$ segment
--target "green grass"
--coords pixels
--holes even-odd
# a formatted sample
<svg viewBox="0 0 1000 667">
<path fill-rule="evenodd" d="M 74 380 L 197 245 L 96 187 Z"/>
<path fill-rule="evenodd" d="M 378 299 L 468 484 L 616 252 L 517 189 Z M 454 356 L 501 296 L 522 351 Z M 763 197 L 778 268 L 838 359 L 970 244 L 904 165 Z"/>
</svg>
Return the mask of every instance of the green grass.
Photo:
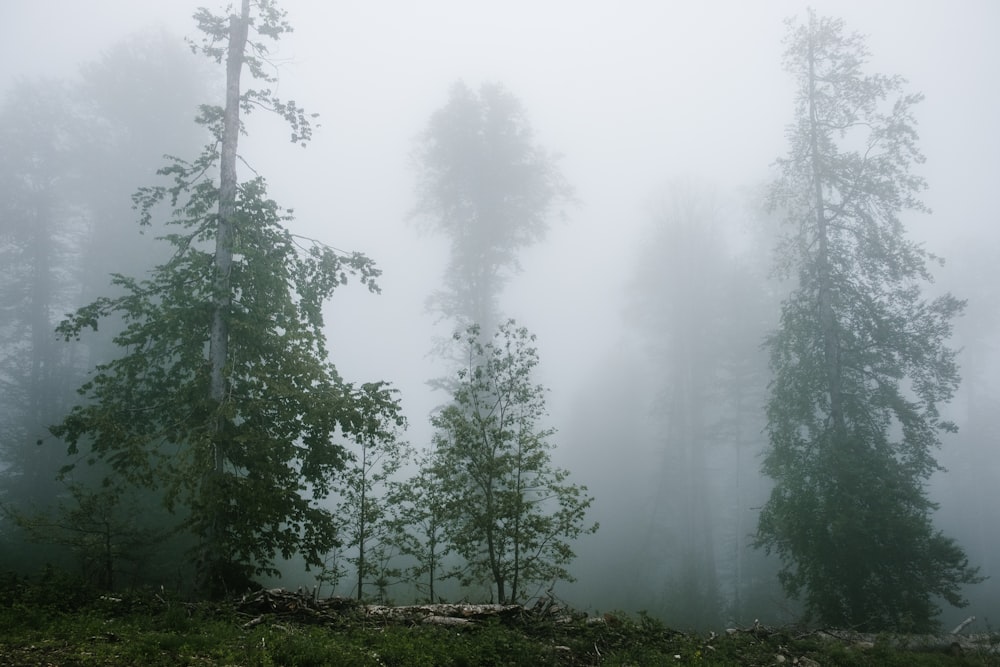
<svg viewBox="0 0 1000 667">
<path fill-rule="evenodd" d="M 956 657 L 943 652 L 903 651 L 880 641 L 873 647 L 853 647 L 812 636 L 798 637 L 790 632 L 744 633 L 713 638 L 676 632 L 647 616 L 614 615 L 601 620 L 579 619 L 569 622 L 530 616 L 506 624 L 496 621 L 458 628 L 429 625 L 386 625 L 350 615 L 331 623 L 310 623 L 296 617 L 273 615 L 248 628 L 249 616 L 240 613 L 234 605 L 183 602 L 153 591 L 110 598 L 65 580 L 33 584 L 10 578 L 0 581 L 0 665 L 170 665 L 234 665 L 254 667 L 364 666 L 451 667 L 482 665 L 619 665 L 776 665 L 781 655 L 786 665 L 914 666 L 957 665 L 1000 666 L 1000 656 L 986 647 Z"/>
</svg>

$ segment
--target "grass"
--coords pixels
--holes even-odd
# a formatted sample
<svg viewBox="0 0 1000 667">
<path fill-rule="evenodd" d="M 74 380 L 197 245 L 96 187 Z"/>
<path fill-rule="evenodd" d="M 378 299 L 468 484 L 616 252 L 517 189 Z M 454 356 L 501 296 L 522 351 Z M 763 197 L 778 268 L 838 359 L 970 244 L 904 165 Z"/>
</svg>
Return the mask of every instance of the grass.
<svg viewBox="0 0 1000 667">
<path fill-rule="evenodd" d="M 945 665 L 1000 666 L 1000 656 L 990 646 L 955 657 L 946 652 L 893 649 L 888 642 L 877 642 L 872 646 L 856 646 L 780 631 L 708 637 L 674 632 L 649 616 L 609 615 L 602 619 L 577 619 L 565 622 L 527 615 L 521 620 L 504 623 L 497 621 L 458 628 L 442 626 L 374 623 L 359 616 L 347 616 L 332 623 L 308 623 L 297 617 L 274 615 L 249 628 L 249 617 L 232 604 L 188 603 L 153 591 L 110 597 L 61 580 L 33 584 L 11 577 L 0 581 L 0 665 L 103 665 L 234 665 L 254 667 L 366 666 L 453 667 L 481 665 L 639 666 L 652 665 L 777 665 L 926 666 Z"/>
</svg>

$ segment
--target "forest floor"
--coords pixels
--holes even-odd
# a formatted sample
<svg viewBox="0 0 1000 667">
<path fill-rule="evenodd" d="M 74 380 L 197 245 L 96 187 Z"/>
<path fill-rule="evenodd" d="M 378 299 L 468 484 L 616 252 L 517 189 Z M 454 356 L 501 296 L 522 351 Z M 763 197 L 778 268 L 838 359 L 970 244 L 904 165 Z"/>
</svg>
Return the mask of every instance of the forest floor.
<svg viewBox="0 0 1000 667">
<path fill-rule="evenodd" d="M 895 636 L 864 637 L 839 633 L 756 627 L 706 635 L 677 632 L 644 615 L 607 614 L 598 618 L 573 613 L 548 600 L 531 607 L 488 605 L 430 605 L 401 607 L 367 606 L 339 598 L 316 600 L 307 595 L 272 589 L 223 603 L 189 602 L 169 598 L 160 590 L 109 596 L 82 589 L 28 583 L 14 576 L 0 580 L 0 665 L 105 665 L 374 666 L 547 665 L 570 666 L 599 665 L 794 665 L 800 667 L 837 665 L 894 666 L 949 665 L 1000 666 L 1000 636 L 942 644 Z"/>
</svg>

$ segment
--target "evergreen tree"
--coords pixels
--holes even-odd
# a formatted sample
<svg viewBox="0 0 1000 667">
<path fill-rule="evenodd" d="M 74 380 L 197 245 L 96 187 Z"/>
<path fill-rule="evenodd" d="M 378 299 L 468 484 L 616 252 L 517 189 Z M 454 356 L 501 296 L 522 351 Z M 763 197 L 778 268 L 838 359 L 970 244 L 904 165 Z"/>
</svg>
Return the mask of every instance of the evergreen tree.
<svg viewBox="0 0 1000 667">
<path fill-rule="evenodd" d="M 741 522 L 752 502 L 743 486 L 756 476 L 744 463 L 763 449 L 761 405 L 764 401 L 766 357 L 758 348 L 773 305 L 762 288 L 765 281 L 742 248 L 731 240 L 739 237 L 740 209 L 714 191 L 688 183 L 675 183 L 665 194 L 643 236 L 630 293 L 629 321 L 644 340 L 644 361 L 653 390 L 644 408 L 651 413 L 658 461 L 648 467 L 655 490 L 637 536 L 635 568 L 644 574 L 635 585 L 635 596 L 653 596 L 649 608 L 670 621 L 708 629 L 724 621 L 723 613 L 739 613 L 746 582 L 741 572 L 747 564 L 742 544 L 748 529 Z"/>
<path fill-rule="evenodd" d="M 75 277 L 72 240 L 83 233 L 81 202 L 73 196 L 81 175 L 79 143 L 83 125 L 68 85 L 56 81 L 22 82 L 12 88 L 0 108 L 0 310 L 0 388 L 4 397 L 0 420 L 0 477 L 4 482 L 0 502 L 44 506 L 59 488 L 54 479 L 59 464 L 55 452 L 35 445 L 46 436 L 45 428 L 72 404 L 72 391 L 64 388 L 79 380 L 71 371 L 72 353 L 53 335 L 57 314 L 73 304 L 72 285 Z"/>
<path fill-rule="evenodd" d="M 808 612 L 821 623 L 844 627 L 922 631 L 933 626 L 938 597 L 955 606 L 963 605 L 960 586 L 978 580 L 959 546 L 932 527 L 934 505 L 926 493 L 926 481 L 938 468 L 934 455 L 941 433 L 955 431 L 955 425 L 941 418 L 938 406 L 951 398 L 959 380 L 954 351 L 947 346 L 953 321 L 965 304 L 949 294 L 929 301 L 921 296 L 921 285 L 932 278 L 926 266 L 933 257 L 906 237 L 900 217 L 902 210 L 925 210 L 918 197 L 926 183 L 911 169 L 924 160 L 918 148 L 913 109 L 922 96 L 902 93 L 903 78 L 864 73 L 868 52 L 861 36 L 845 33 L 842 21 L 810 14 L 804 24 L 791 23 L 784 63 L 797 83 L 796 119 L 789 127 L 790 154 L 777 162 L 781 172 L 772 192 L 771 205 L 783 211 L 792 230 L 781 248 L 781 267 L 797 278 L 797 286 L 783 304 L 778 330 L 768 340 L 773 378 L 767 411 L 770 446 L 762 468 L 776 483 L 760 518 L 757 544 L 781 554 L 781 581 L 790 595 L 803 597 Z"/>
<path fill-rule="evenodd" d="M 62 552 L 73 552 L 88 575 L 103 587 L 152 569 L 148 560 L 139 568 L 136 549 L 100 548 L 133 570 L 108 577 L 108 558 L 101 568 L 92 568 L 86 531 L 68 534 L 58 526 L 78 527 L 89 525 L 82 518 L 94 511 L 93 526 L 106 525 L 113 513 L 136 514 L 135 503 L 142 502 L 143 525 L 135 535 L 163 563 L 177 563 L 177 553 L 152 542 L 148 535 L 168 532 L 152 524 L 162 517 L 133 493 L 126 504 L 107 489 L 91 485 L 101 475 L 95 468 L 63 485 L 55 477 L 66 456 L 47 442 L 47 427 L 69 410 L 87 367 L 110 357 L 113 323 L 106 323 L 100 336 L 89 336 L 85 344 L 61 345 L 54 331 L 60 315 L 108 290 L 108 267 L 138 271 L 150 266 L 154 239 L 124 232 L 135 221 L 129 196 L 143 173 L 154 174 L 166 148 L 197 147 L 203 140 L 202 132 L 191 123 L 204 80 L 183 43 L 161 32 L 134 36 L 113 46 L 97 61 L 81 65 L 78 78 L 65 81 L 21 81 L 6 91 L 0 136 L 0 188 L 0 310 L 8 317 L 0 326 L 0 380 L 6 408 L 0 415 L 0 452 L 2 488 L 0 503 L 13 523 L 27 530 L 7 532 L 7 566 L 30 571 L 40 561 L 36 548 L 19 542 L 23 538 L 46 544 L 43 557 L 51 563 L 67 564 Z M 127 519 L 117 523 L 123 530 L 132 525 Z M 162 569 L 153 575 L 162 583 Z"/>
</svg>

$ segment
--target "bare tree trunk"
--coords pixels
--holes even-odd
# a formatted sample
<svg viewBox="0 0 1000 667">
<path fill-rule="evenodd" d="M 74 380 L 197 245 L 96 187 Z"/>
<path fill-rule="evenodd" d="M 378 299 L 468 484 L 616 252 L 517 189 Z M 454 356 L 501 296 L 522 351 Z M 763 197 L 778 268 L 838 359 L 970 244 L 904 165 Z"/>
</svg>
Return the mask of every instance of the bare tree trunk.
<svg viewBox="0 0 1000 667">
<path fill-rule="evenodd" d="M 228 356 L 228 315 L 232 301 L 230 278 L 233 250 L 233 232 L 237 191 L 236 161 L 240 122 L 240 80 L 249 26 L 250 1 L 242 0 L 241 15 L 231 15 L 227 60 L 227 82 L 221 146 L 219 205 L 214 263 L 215 273 L 210 340 L 210 396 L 219 410 L 225 399 L 226 389 L 225 369 Z M 208 476 L 217 480 L 223 474 L 226 457 L 223 429 L 225 421 L 220 411 L 215 427 L 216 432 L 213 444 L 213 466 Z M 213 517 L 207 534 L 203 564 L 220 561 L 225 556 L 218 552 L 223 526 L 223 516 Z"/>
</svg>

